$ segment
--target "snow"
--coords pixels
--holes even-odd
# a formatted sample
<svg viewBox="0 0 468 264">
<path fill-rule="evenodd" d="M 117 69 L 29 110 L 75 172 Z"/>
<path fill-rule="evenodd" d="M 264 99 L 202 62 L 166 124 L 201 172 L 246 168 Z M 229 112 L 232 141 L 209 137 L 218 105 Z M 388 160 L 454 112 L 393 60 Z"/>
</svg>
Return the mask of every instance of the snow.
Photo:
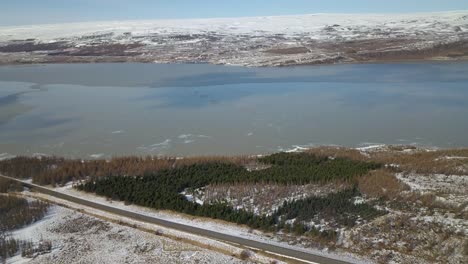
<svg viewBox="0 0 468 264">
<path fill-rule="evenodd" d="M 182 134 L 177 137 L 180 140 L 182 140 L 182 143 L 187 144 L 188 144 L 192 143 L 196 141 L 196 139 L 207 138 L 211 138 L 208 136 L 204 135 L 186 134 Z"/>
<path fill-rule="evenodd" d="M 465 234 L 463 235 L 468 235 L 468 221 L 462 219 L 451 217 L 447 217 L 446 215 L 442 215 L 438 213 L 434 213 L 436 214 L 430 216 L 428 215 L 420 216 L 416 216 L 410 219 L 417 221 L 415 220 L 421 220 L 427 223 L 435 223 L 443 225 L 446 228 L 450 228 L 455 231 L 455 232 Z"/>
<path fill-rule="evenodd" d="M 410 187 L 412 191 L 417 191 L 421 193 L 430 193 L 436 195 L 436 201 L 450 207 L 456 208 L 462 206 L 466 203 L 466 195 L 468 188 L 468 175 L 452 175 L 436 174 L 426 175 L 411 173 L 409 174 L 397 173 L 396 177 Z M 464 205 L 464 211 L 468 210 L 468 206 Z"/>
<path fill-rule="evenodd" d="M 289 153 L 302 152 L 307 150 L 316 145 L 312 144 L 306 144 L 304 145 L 294 145 L 289 148 L 285 149 L 281 147 L 278 147 L 278 151 L 283 152 Z"/>
<path fill-rule="evenodd" d="M 366 143 L 362 143 L 362 145 L 369 145 L 367 146 L 355 148 L 358 150 L 362 152 L 370 151 L 375 150 L 379 150 L 387 146 L 386 144 L 382 144 Z"/>
<path fill-rule="evenodd" d="M 158 143 L 156 143 L 149 146 L 151 147 L 157 147 L 164 146 L 168 146 L 171 141 L 171 139 L 166 139 L 165 141 Z"/>
<path fill-rule="evenodd" d="M 151 153 L 160 150 L 169 149 L 172 141 L 171 139 L 165 139 L 164 141 L 157 143 L 152 144 L 147 146 L 140 146 L 136 148 L 138 149 L 147 152 Z"/>
<path fill-rule="evenodd" d="M 288 153 L 301 152 L 307 150 L 308 148 L 300 146 L 295 146 L 291 149 L 285 150 L 284 152 Z"/>
<path fill-rule="evenodd" d="M 460 156 L 442 156 L 444 157 L 440 157 L 434 160 L 437 160 L 435 161 L 444 160 L 461 160 L 468 159 L 468 157 Z"/>
<path fill-rule="evenodd" d="M 174 263 L 181 259 L 188 263 L 242 263 L 239 259 L 213 251 L 162 236 L 153 235 L 158 228 L 153 225 L 154 233 L 149 233 L 129 227 L 108 222 L 104 222 L 97 218 L 73 211 L 73 210 L 58 206 L 51 206 L 48 214 L 41 220 L 29 226 L 13 232 L 11 236 L 26 241 L 30 241 L 36 244 L 42 240 L 52 241 L 52 252 L 38 256 L 33 259 L 24 258 L 19 254 L 7 260 L 7 263 L 17 264 L 22 263 L 144 263 Z M 221 248 L 234 254 L 239 254 L 240 249 L 226 245 Z M 252 260 L 266 263 L 272 260 L 262 256 L 255 255 Z M 131 225 L 137 222 L 127 222 L 123 218 L 119 220 Z"/>
<path fill-rule="evenodd" d="M 454 175 L 434 174 L 430 175 L 412 174 L 414 173 L 409 174 L 397 173 L 396 176 L 397 178 L 410 186 L 412 190 L 427 191 L 434 191 L 450 193 L 460 193 L 464 194 L 468 189 L 468 175 Z"/>
<path fill-rule="evenodd" d="M 0 153 L 0 161 L 3 160 L 10 159 L 15 157 L 16 156 L 8 153 Z"/>
<path fill-rule="evenodd" d="M 215 230 L 222 233 L 241 237 L 272 244 L 291 248 L 320 255 L 330 256 L 330 253 L 320 250 L 308 248 L 304 248 L 299 245 L 291 245 L 286 242 L 280 241 L 278 237 L 271 237 L 259 231 L 253 231 L 247 227 L 214 220 L 210 222 L 210 219 L 200 219 L 180 214 L 167 211 L 157 211 L 147 208 L 133 205 L 127 206 L 123 203 L 114 201 L 110 202 L 107 199 L 90 194 L 79 192 L 71 188 L 69 188 L 63 192 L 77 196 L 87 197 L 96 202 L 101 203 L 123 209 L 140 213 L 154 217 L 171 221 L 187 225 L 195 226 L 201 228 L 209 230 Z M 332 253 L 331 255 L 337 258 L 352 260 L 357 263 L 359 263 L 359 261 L 349 254 L 340 252 L 341 253 Z M 197 203 L 201 203 L 204 201 L 195 198 Z M 189 199 L 194 198 L 190 194 Z M 296 197 L 292 197 L 293 200 Z"/>
<path fill-rule="evenodd" d="M 67 44 L 58 50 L 73 53 L 89 46 L 103 45 L 103 57 L 107 56 L 113 45 L 104 47 L 108 44 L 135 44 L 127 49 L 143 55 L 128 55 L 137 61 L 166 63 L 177 62 L 207 63 L 248 66 L 275 66 L 351 62 L 356 61 L 355 56 L 367 60 L 374 55 L 378 57 L 386 52 L 405 51 L 415 52 L 433 47 L 439 44 L 457 43 L 468 39 L 468 11 L 452 11 L 454 12 L 390 14 L 311 14 L 307 15 L 177 20 L 116 21 L 0 27 L 0 46 L 17 43 L 12 40 L 34 39 L 34 43 L 48 43 L 61 42 Z M 39 51 L 23 54 L 8 53 L 3 59 L 7 62 L 25 59 L 30 62 L 49 61 L 53 56 L 42 56 L 48 52 Z M 357 45 L 348 53 L 352 41 L 364 41 L 365 45 Z M 393 42 L 384 42 L 391 38 Z"/>
<path fill-rule="evenodd" d="M 197 203 L 201 205 L 203 205 L 204 201 L 198 198 L 199 197 L 193 197 L 195 196 L 191 194 L 187 194 L 186 191 L 183 191 L 181 194 L 185 196 L 187 200 L 193 202 Z"/>
<path fill-rule="evenodd" d="M 74 196 L 91 200 L 94 202 L 134 212 L 161 219 L 209 230 L 214 230 L 221 233 L 244 238 L 281 246 L 325 256 L 330 256 L 341 259 L 351 260 L 354 262 L 358 261 L 355 257 L 350 255 L 347 253 L 327 253 L 320 250 L 290 245 L 288 243 L 280 241 L 278 238 L 272 238 L 261 232 L 255 230 L 253 231 L 248 227 L 205 218 L 198 218 L 184 215 L 168 211 L 157 211 L 149 208 L 133 205 L 126 205 L 122 202 L 114 201 L 108 201 L 106 198 L 87 193 L 77 191 L 69 185 L 68 187 L 56 189 L 55 190 Z M 57 200 L 72 207 L 86 208 L 86 210 L 90 210 L 90 208 L 63 201 L 52 197 L 41 194 L 36 194 L 49 199 Z M 183 233 L 182 237 L 187 237 L 187 234 Z M 99 215 L 104 213 L 98 211 Z"/>
<path fill-rule="evenodd" d="M 45 217 L 40 220 L 30 225 L 18 230 L 12 232 L 12 236 L 17 239 L 27 241 L 31 241 L 35 243 L 39 242 L 39 240 L 43 239 L 39 230 L 44 229 L 44 226 L 47 226 L 50 221 L 56 217 L 58 213 L 58 211 L 57 213 L 58 208 L 54 206 L 50 207 Z"/>
<path fill-rule="evenodd" d="M 89 156 L 94 159 L 100 159 L 101 158 L 106 154 L 100 153 L 96 154 L 90 154 Z"/>
<path fill-rule="evenodd" d="M 51 155 L 43 153 L 42 153 L 34 153 L 33 152 L 32 157 L 40 159 L 43 157 L 47 157 Z"/>
<path fill-rule="evenodd" d="M 180 139 L 186 139 L 191 137 L 193 135 L 191 134 L 182 134 L 177 137 Z"/>
<path fill-rule="evenodd" d="M 221 34 L 239 35 L 243 34 L 262 35 L 266 33 L 273 34 L 296 35 L 307 34 L 310 39 L 325 39 L 330 37 L 330 32 L 323 30 L 333 25 L 339 25 L 334 27 L 332 31 L 337 31 L 345 38 L 352 38 L 356 36 L 355 27 L 367 29 L 367 34 L 362 34 L 362 38 L 369 37 L 374 33 L 369 29 L 378 28 L 384 32 L 391 29 L 401 32 L 433 31 L 438 30 L 451 32 L 455 26 L 463 30 L 468 30 L 466 15 L 468 11 L 454 11 L 452 12 L 445 12 L 402 14 L 317 14 L 290 16 L 275 16 L 207 19 L 119 21 L 96 22 L 57 24 L 0 27 L 0 40 L 24 39 L 31 38 L 46 40 L 84 36 L 102 35 L 114 37 L 130 32 L 132 36 L 143 36 L 160 34 L 179 33 L 199 34 L 209 32 L 217 32 Z"/>
<path fill-rule="evenodd" d="M 355 197 L 354 196 L 353 202 L 355 205 L 362 204 L 366 202 L 364 198 L 359 196 Z"/>
</svg>

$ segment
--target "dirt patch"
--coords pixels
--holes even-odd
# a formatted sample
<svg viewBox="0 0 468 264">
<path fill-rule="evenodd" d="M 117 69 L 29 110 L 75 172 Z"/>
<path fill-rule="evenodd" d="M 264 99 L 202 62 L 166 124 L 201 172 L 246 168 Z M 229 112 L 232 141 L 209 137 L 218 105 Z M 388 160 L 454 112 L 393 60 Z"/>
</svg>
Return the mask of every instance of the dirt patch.
<svg viewBox="0 0 468 264">
<path fill-rule="evenodd" d="M 51 229 L 50 232 L 61 233 L 79 233 L 81 234 L 90 232 L 96 234 L 104 231 L 104 232 L 109 230 L 110 226 L 108 223 L 95 219 L 82 215 L 76 218 L 69 219 L 64 223 Z"/>
<path fill-rule="evenodd" d="M 145 46 L 141 44 L 135 43 L 133 44 L 115 44 L 97 45 L 81 47 L 76 50 L 68 51 L 64 51 L 49 53 L 50 56 L 81 56 L 85 57 L 92 56 L 137 56 L 142 54 L 141 52 L 129 51 L 143 46 Z"/>
<path fill-rule="evenodd" d="M 65 42 L 43 43 L 25 42 L 23 43 L 17 43 L 9 44 L 4 46 L 0 46 L 0 52 L 8 53 L 23 52 L 45 51 L 60 50 L 64 49 L 69 48 L 68 44 Z"/>
<path fill-rule="evenodd" d="M 464 40 L 451 43 L 443 44 L 438 44 L 431 47 L 423 48 L 409 48 L 411 49 L 400 48 L 385 50 L 373 50 L 358 52 L 353 58 L 359 61 L 363 61 L 376 60 L 381 61 L 402 60 L 427 59 L 437 57 L 459 58 L 465 56 L 468 52 L 468 41 Z"/>
<path fill-rule="evenodd" d="M 267 53 L 277 54 L 284 55 L 296 54 L 309 53 L 310 51 L 308 48 L 304 47 L 293 47 L 289 48 L 279 48 L 271 49 L 264 51 Z"/>
</svg>

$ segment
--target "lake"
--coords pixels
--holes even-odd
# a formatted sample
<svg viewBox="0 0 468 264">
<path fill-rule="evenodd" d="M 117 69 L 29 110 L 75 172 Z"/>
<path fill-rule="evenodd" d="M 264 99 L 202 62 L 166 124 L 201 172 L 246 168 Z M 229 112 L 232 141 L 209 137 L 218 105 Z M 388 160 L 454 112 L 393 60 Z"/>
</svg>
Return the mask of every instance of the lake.
<svg viewBox="0 0 468 264">
<path fill-rule="evenodd" d="M 94 158 L 127 155 L 222 155 L 267 153 L 295 148 L 323 145 L 364 146 L 371 144 L 407 144 L 438 147 L 468 147 L 468 63 L 428 63 L 358 64 L 277 68 L 253 68 L 200 64 L 70 64 L 11 66 L 0 66 L 0 158 L 16 155 L 52 154 L 70 157 Z"/>
</svg>

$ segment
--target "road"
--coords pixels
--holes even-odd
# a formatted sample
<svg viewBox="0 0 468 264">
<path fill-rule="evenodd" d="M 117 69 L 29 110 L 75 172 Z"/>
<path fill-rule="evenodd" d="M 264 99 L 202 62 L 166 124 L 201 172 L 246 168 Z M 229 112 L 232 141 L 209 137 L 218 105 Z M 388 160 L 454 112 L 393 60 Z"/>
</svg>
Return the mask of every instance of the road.
<svg viewBox="0 0 468 264">
<path fill-rule="evenodd" d="M 94 202 L 80 198 L 55 191 L 51 189 L 34 184 L 29 183 L 13 178 L 2 175 L 0 175 L 2 177 L 19 182 L 34 191 L 42 193 L 71 202 L 89 207 L 124 217 L 173 229 L 222 241 L 233 243 L 285 256 L 294 259 L 323 264 L 339 264 L 350 263 L 345 261 L 322 256 L 296 249 L 289 248 L 248 239 L 204 229 L 182 224 L 161 219 L 154 217 L 141 214 Z"/>
</svg>

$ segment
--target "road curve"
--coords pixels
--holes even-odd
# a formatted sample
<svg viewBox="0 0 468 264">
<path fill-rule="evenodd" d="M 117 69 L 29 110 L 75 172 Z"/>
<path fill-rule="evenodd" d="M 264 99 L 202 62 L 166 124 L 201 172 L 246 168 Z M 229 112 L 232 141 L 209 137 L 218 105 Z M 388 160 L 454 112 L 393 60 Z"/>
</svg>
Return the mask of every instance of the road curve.
<svg viewBox="0 0 468 264">
<path fill-rule="evenodd" d="M 323 264 L 338 264 L 351 263 L 345 261 L 318 255 L 299 250 L 266 243 L 234 236 L 213 231 L 182 224 L 161 219 L 125 210 L 87 200 L 52 190 L 48 188 L 26 182 L 13 178 L 2 175 L 0 177 L 19 182 L 24 186 L 29 188 L 32 190 L 71 202 L 114 214 L 157 225 L 193 234 L 231 243 L 239 244 L 248 247 L 270 252 L 276 254 L 283 255 L 294 259 Z"/>
</svg>

